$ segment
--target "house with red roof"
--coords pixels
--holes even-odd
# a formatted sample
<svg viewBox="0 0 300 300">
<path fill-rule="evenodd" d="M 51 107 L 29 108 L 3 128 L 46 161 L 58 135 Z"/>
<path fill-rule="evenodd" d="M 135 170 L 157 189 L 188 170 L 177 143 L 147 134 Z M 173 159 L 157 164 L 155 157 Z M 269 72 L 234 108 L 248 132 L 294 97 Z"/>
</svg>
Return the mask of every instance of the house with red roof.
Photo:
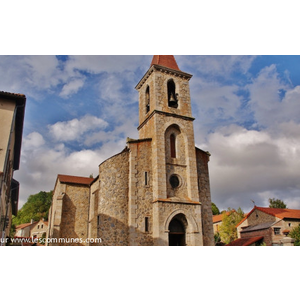
<svg viewBox="0 0 300 300">
<path fill-rule="evenodd" d="M 32 219 L 31 222 L 22 224 L 16 226 L 16 231 L 15 236 L 22 237 L 30 237 L 31 235 L 31 229 L 39 222 L 34 222 Z"/>
<path fill-rule="evenodd" d="M 222 224 L 224 213 L 222 213 L 218 215 L 213 215 L 213 228 L 214 234 L 218 233 L 221 225 L 222 225 Z M 228 215 L 232 212 L 226 211 L 225 214 Z M 231 211 L 233 212 L 236 210 Z"/>
<path fill-rule="evenodd" d="M 237 224 L 238 239 L 228 245 L 248 245 L 252 241 L 251 245 L 263 242 L 265 244 L 268 246 L 281 245 L 284 239 L 289 233 L 293 229 L 297 227 L 300 223 L 300 210 L 290 209 L 284 208 L 271 208 L 259 207 L 255 206 L 247 215 L 246 217 Z"/>
</svg>

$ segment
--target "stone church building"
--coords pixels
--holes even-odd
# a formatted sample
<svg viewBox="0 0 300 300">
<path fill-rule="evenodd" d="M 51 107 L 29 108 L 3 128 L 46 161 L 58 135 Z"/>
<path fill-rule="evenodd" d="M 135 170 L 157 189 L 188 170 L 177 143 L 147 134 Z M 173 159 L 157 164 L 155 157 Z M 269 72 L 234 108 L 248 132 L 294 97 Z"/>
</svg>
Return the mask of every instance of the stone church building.
<svg viewBox="0 0 300 300">
<path fill-rule="evenodd" d="M 127 138 L 125 150 L 99 164 L 99 175 L 95 178 L 90 178 L 62 175 L 58 175 L 54 189 L 53 202 L 49 214 L 48 240 L 53 239 L 48 245 L 188 245 L 214 245 L 208 165 L 210 154 L 195 147 L 193 123 L 189 85 L 191 75 L 180 70 L 173 55 L 154 55 L 150 67 L 135 88 L 139 93 L 139 140 Z"/>
</svg>

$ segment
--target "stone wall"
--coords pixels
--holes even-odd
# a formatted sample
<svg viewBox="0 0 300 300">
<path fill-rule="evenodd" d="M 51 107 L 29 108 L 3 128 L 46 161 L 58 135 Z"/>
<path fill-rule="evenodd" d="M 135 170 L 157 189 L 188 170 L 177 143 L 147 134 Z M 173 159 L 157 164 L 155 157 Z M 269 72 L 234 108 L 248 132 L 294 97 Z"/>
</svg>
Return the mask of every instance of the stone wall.
<svg viewBox="0 0 300 300">
<path fill-rule="evenodd" d="M 145 74 L 144 79 L 140 82 L 142 83 L 137 86 L 137 90 L 139 90 L 139 98 L 140 108 L 139 110 L 140 124 L 151 114 L 154 109 L 171 113 L 173 113 L 191 117 L 191 110 L 190 97 L 189 82 L 188 82 L 191 77 L 191 75 L 181 72 L 174 71 L 168 70 L 163 67 L 153 67 Z M 167 83 L 171 78 L 174 82 L 176 87 L 175 91 L 177 95 L 178 103 L 178 108 L 173 108 L 168 106 L 168 94 Z M 146 92 L 148 85 L 150 92 L 150 111 L 146 114 Z"/>
<path fill-rule="evenodd" d="M 89 186 L 85 185 L 68 183 L 61 183 L 58 178 L 57 180 L 54 191 L 52 203 L 49 213 L 47 239 L 53 239 L 48 243 L 45 244 L 51 246 L 57 245 L 70 246 L 78 245 L 82 246 L 86 244 L 83 242 L 87 239 L 88 235 L 89 192 Z"/>
<path fill-rule="evenodd" d="M 98 231 L 97 228 L 99 219 L 98 218 L 98 209 L 99 209 L 98 205 L 99 199 L 100 183 L 99 176 L 97 176 L 97 177 L 91 185 L 90 190 L 90 194 L 89 215 L 89 233 L 88 237 L 93 239 L 97 238 Z M 95 246 L 99 244 L 94 242 L 88 245 Z"/>
<path fill-rule="evenodd" d="M 47 237 L 47 240 L 51 238 L 60 238 L 60 228 L 62 217 L 62 213 L 63 197 L 65 193 L 66 188 L 66 184 L 61 184 L 57 178 L 53 193 L 52 202 L 49 212 L 48 219 L 48 229 L 46 237 Z M 49 246 L 55 245 L 55 243 L 50 243 L 46 242 L 46 245 Z"/>
<path fill-rule="evenodd" d="M 129 170 L 129 152 L 128 149 L 114 156 L 99 165 L 99 187 L 98 210 L 97 215 L 94 217 L 97 218 L 97 238 L 101 238 L 102 241 L 100 245 L 124 245 L 128 245 L 128 192 Z"/>
<path fill-rule="evenodd" d="M 258 230 L 250 232 L 244 232 L 246 233 L 241 232 L 241 238 L 249 238 L 263 236 L 263 241 L 266 245 L 267 246 L 272 246 L 272 228 L 267 228 L 269 229 Z"/>
<path fill-rule="evenodd" d="M 169 232 L 168 227 L 170 223 L 173 218 L 180 214 L 184 215 L 187 221 L 187 226 L 185 227 L 186 237 L 186 246 L 202 246 L 203 244 L 202 234 L 201 219 L 201 208 L 200 204 L 187 203 L 173 202 L 165 200 L 159 200 L 154 203 L 153 210 L 154 221 L 157 226 L 159 223 L 159 227 L 155 228 L 154 237 L 154 245 L 161 246 L 168 246 L 169 240 Z"/>
<path fill-rule="evenodd" d="M 153 183 L 152 160 L 152 143 L 151 138 L 147 140 L 140 140 L 129 142 L 128 144 L 130 151 L 130 167 L 129 190 L 129 233 L 130 245 L 143 245 L 148 246 L 153 245 L 153 218 L 152 214 L 153 204 Z"/>
<path fill-rule="evenodd" d="M 196 149 L 197 166 L 198 180 L 198 185 L 199 195 L 201 206 L 202 217 L 203 237 L 203 244 L 209 246 L 214 245 L 214 241 L 213 224 L 212 220 L 211 197 L 210 190 L 209 173 L 208 166 L 209 158 L 209 154 L 197 148 Z"/>
<path fill-rule="evenodd" d="M 60 237 L 67 239 L 62 245 L 85 245 L 80 241 L 85 241 L 88 236 L 88 220 L 89 198 L 89 186 L 70 184 L 66 184 L 66 193 L 63 199 L 62 212 L 62 218 L 60 228 Z M 76 242 L 76 239 L 79 239 L 79 242 Z"/>
</svg>

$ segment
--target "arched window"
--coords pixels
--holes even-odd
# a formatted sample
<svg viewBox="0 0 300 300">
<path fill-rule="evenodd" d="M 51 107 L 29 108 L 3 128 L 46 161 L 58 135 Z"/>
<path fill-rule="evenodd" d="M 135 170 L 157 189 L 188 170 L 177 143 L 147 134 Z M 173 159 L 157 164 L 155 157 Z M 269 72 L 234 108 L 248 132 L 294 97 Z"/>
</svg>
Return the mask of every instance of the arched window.
<svg viewBox="0 0 300 300">
<path fill-rule="evenodd" d="M 147 86 L 146 91 L 146 96 L 145 94 L 146 98 L 145 96 L 146 100 L 145 102 L 146 104 L 146 115 L 150 110 L 150 90 L 149 86 Z"/>
<path fill-rule="evenodd" d="M 176 158 L 176 138 L 174 134 L 171 134 L 170 137 L 170 148 L 171 156 L 172 158 Z"/>
<path fill-rule="evenodd" d="M 167 84 L 168 94 L 168 106 L 170 107 L 177 108 L 178 106 L 178 102 L 177 97 L 175 91 L 176 89 L 174 81 L 171 79 L 170 79 Z"/>
</svg>

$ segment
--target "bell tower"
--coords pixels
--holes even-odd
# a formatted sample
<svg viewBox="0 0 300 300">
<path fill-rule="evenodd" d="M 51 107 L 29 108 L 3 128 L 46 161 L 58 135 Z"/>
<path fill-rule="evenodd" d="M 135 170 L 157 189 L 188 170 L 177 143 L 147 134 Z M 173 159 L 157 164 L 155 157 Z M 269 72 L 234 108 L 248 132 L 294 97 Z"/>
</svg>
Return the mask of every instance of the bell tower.
<svg viewBox="0 0 300 300">
<path fill-rule="evenodd" d="M 153 233 L 158 242 L 166 239 L 166 233 L 170 231 L 166 224 L 175 224 L 169 216 L 175 217 L 177 210 L 182 227 L 186 224 L 194 224 L 193 228 L 187 229 L 195 233 L 187 236 L 186 244 L 203 244 L 202 236 L 201 203 L 199 198 L 197 165 L 193 124 L 194 118 L 192 117 L 189 81 L 193 76 L 180 70 L 173 55 L 154 55 L 150 67 L 136 87 L 139 92 L 139 139 L 152 139 L 152 173 L 153 197 Z M 166 221 L 165 217 L 170 218 Z"/>
<path fill-rule="evenodd" d="M 136 88 L 139 92 L 139 139 L 152 138 L 153 176 L 154 198 L 159 199 L 179 198 L 199 202 L 197 179 L 193 123 L 194 119 L 192 116 L 189 86 L 189 81 L 192 76 L 180 70 L 173 55 L 154 55 L 149 69 L 139 83 Z"/>
</svg>

